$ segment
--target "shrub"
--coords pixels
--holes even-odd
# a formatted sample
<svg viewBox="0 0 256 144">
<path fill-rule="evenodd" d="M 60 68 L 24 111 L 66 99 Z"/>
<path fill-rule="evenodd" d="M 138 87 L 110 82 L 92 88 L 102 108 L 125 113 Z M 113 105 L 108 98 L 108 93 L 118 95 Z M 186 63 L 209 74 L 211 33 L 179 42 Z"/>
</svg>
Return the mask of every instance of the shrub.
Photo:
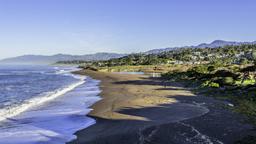
<svg viewBox="0 0 256 144">
<path fill-rule="evenodd" d="M 83 67 L 84 70 L 88 70 L 97 71 L 99 70 L 95 67 L 89 66 Z"/>
<path fill-rule="evenodd" d="M 253 66 L 249 66 L 242 69 L 241 70 L 240 72 L 255 72 L 256 70 L 256 66 L 254 64 Z"/>
<path fill-rule="evenodd" d="M 218 88 L 221 86 L 217 83 L 210 81 L 206 81 L 204 82 L 203 82 L 201 86 L 204 87 Z"/>
<path fill-rule="evenodd" d="M 212 72 L 215 71 L 215 67 L 214 66 L 210 66 L 207 68 L 208 72 Z"/>
<path fill-rule="evenodd" d="M 226 70 L 220 70 L 214 73 L 216 74 L 212 75 L 215 77 L 233 77 L 231 78 L 236 79 L 240 76 L 239 75 Z"/>
<path fill-rule="evenodd" d="M 233 85 L 234 83 L 234 79 L 231 77 L 224 77 L 223 82 L 225 85 Z"/>
<path fill-rule="evenodd" d="M 204 65 L 199 65 L 201 66 L 197 66 L 191 69 L 191 71 L 193 71 L 199 73 L 208 73 L 208 67 Z"/>
</svg>

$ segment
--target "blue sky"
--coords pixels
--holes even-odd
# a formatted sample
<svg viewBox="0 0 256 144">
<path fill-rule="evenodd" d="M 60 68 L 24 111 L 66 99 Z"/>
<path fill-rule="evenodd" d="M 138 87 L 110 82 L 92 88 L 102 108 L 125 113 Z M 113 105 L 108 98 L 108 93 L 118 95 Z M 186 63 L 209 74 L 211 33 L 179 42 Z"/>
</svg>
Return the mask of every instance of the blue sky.
<svg viewBox="0 0 256 144">
<path fill-rule="evenodd" d="M 155 48 L 190 45 L 195 45 L 204 42 L 210 42 L 216 39 L 230 40 L 235 41 L 252 41 L 256 40 L 256 1 L 254 0 L 0 0 L 0 58 L 8 57 L 26 54 L 40 54 L 49 55 L 58 53 L 77 54 L 85 54 L 99 52 L 111 52 L 126 53 L 144 51 Z"/>
</svg>

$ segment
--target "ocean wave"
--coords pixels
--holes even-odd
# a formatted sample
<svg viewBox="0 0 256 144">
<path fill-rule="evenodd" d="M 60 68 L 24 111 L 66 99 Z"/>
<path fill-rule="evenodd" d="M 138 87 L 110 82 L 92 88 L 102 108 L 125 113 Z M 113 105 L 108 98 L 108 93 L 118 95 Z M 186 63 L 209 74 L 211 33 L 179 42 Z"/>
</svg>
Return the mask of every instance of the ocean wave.
<svg viewBox="0 0 256 144">
<path fill-rule="evenodd" d="M 84 76 L 79 76 L 68 73 L 65 75 L 69 75 L 72 76 L 77 79 L 79 79 L 79 81 L 68 86 L 64 88 L 60 89 L 58 89 L 52 92 L 48 92 L 43 94 L 40 95 L 42 96 L 35 97 L 25 101 L 23 103 L 16 105 L 8 107 L 6 107 L 2 109 L 0 109 L 0 121 L 3 121 L 7 119 L 17 115 L 31 108 L 39 105 L 52 100 L 60 96 L 61 96 L 86 82 L 85 81 L 86 77 Z"/>
<path fill-rule="evenodd" d="M 31 108 L 31 109 L 11 119 L 8 119 L 0 128 L 0 144 L 39 144 L 63 144 L 71 140 L 77 137 L 73 134 L 77 131 L 87 127 L 96 123 L 94 119 L 84 116 L 91 111 L 90 106 L 101 99 L 98 95 L 100 92 L 98 85 L 101 81 L 94 80 L 88 77 L 85 83 L 66 93 L 62 96 L 45 104 L 38 107 Z"/>
</svg>

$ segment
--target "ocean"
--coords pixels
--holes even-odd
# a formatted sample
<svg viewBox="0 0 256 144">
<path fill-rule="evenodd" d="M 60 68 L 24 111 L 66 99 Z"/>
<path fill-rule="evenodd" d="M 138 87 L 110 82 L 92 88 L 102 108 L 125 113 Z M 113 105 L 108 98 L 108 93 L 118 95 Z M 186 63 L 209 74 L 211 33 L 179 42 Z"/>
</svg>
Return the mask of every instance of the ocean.
<svg viewBox="0 0 256 144">
<path fill-rule="evenodd" d="M 100 99 L 99 95 L 100 91 L 99 86 L 99 81 L 90 78 L 85 76 L 75 75 L 70 72 L 78 69 L 71 67 L 36 66 L 8 66 L 0 66 L 0 144 L 62 144 L 76 138 L 73 134 L 74 133 L 79 130 L 87 127 L 95 123 L 94 119 L 84 116 L 92 110 L 88 108 Z"/>
</svg>

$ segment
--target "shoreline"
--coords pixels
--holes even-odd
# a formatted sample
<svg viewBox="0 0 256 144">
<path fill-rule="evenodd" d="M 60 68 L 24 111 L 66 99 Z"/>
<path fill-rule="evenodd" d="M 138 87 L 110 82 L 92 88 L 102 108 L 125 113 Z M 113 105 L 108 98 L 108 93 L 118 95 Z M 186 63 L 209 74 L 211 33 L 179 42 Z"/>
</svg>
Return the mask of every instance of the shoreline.
<svg viewBox="0 0 256 144">
<path fill-rule="evenodd" d="M 37 97 L 32 99 L 34 103 L 30 104 L 30 103 L 26 106 L 21 105 L 22 109 L 18 112 L 21 112 L 10 118 L 7 118 L 3 121 L 1 121 L 0 133 L 1 133 L 0 139 L 0 143 L 17 144 L 17 143 L 21 144 L 48 143 L 65 143 L 72 140 L 76 139 L 75 132 L 79 130 L 83 129 L 95 123 L 94 119 L 87 117 L 83 117 L 91 111 L 89 107 L 100 99 L 97 95 L 101 92 L 98 88 L 99 81 L 89 78 L 85 80 L 85 76 L 77 75 L 76 76 L 72 74 L 72 77 L 79 79 L 62 88 L 57 89 L 45 96 Z"/>
<path fill-rule="evenodd" d="M 85 83 L 85 77 L 81 75 L 75 75 L 71 72 L 75 70 L 73 70 L 68 71 L 62 70 L 60 71 L 56 71 L 56 73 L 60 75 L 65 74 L 70 74 L 69 76 L 79 81 L 75 82 L 74 82 L 62 87 L 58 88 L 55 89 L 51 91 L 47 91 L 40 93 L 34 97 L 27 99 L 27 101 L 14 106 L 7 107 L 0 110 L 0 122 L 4 122 L 5 121 L 21 114 L 25 112 L 38 106 L 40 106 L 50 102 L 53 100 L 58 98 L 73 90 L 81 85 Z"/>
<path fill-rule="evenodd" d="M 206 143 L 210 142 L 215 143 L 232 143 L 248 135 L 253 126 L 241 123 L 244 118 L 222 107 L 224 103 L 215 99 L 200 96 L 196 96 L 191 92 L 185 89 L 177 83 L 167 83 L 156 79 L 150 78 L 144 75 L 118 74 L 102 72 L 86 71 L 82 70 L 74 73 L 88 76 L 101 81 L 100 88 L 102 91 L 100 95 L 102 99 L 94 104 L 91 108 L 93 109 L 88 116 L 96 120 L 96 124 L 75 133 L 77 135 L 77 139 L 68 143 L 81 144 L 93 144 L 91 143 L 103 144 L 107 143 L 116 144 L 154 143 L 161 144 L 178 143 L 176 144 L 197 143 Z"/>
</svg>

